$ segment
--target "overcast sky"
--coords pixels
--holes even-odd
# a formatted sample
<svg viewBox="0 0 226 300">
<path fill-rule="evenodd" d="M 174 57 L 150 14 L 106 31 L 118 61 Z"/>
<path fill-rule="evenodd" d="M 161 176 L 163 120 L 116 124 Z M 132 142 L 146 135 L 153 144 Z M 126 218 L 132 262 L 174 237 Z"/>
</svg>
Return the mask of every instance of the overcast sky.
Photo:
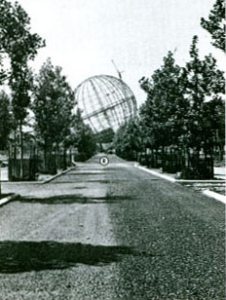
<svg viewBox="0 0 226 300">
<path fill-rule="evenodd" d="M 31 17 L 31 23 L 32 31 L 37 33 L 46 40 L 46 47 L 39 51 L 33 67 L 38 70 L 47 57 L 51 57 L 53 64 L 62 66 L 64 73 L 67 77 L 73 89 L 82 81 L 91 76 L 102 74 L 117 75 L 111 62 L 113 58 L 120 71 L 124 71 L 123 78 L 133 91 L 140 105 L 146 97 L 139 87 L 138 80 L 143 76 L 150 76 L 154 70 L 162 64 L 162 60 L 169 50 L 174 51 L 177 63 L 184 65 L 189 56 L 188 51 L 194 34 L 198 35 L 200 39 L 200 53 L 204 55 L 210 52 L 219 59 L 219 64 L 223 65 L 223 54 L 210 45 L 210 36 L 200 25 L 200 18 L 208 16 L 216 0 L 37 0 L 20 0 L 18 1 Z"/>
</svg>

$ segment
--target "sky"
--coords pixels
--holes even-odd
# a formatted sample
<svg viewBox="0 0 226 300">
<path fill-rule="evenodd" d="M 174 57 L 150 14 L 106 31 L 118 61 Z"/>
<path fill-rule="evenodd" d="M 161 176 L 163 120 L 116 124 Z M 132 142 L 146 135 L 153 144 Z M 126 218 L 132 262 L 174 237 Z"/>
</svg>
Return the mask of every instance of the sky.
<svg viewBox="0 0 226 300">
<path fill-rule="evenodd" d="M 199 35 L 200 56 L 211 53 L 217 58 L 220 66 L 226 61 L 222 52 L 211 45 L 210 35 L 200 25 L 200 17 L 207 18 L 215 0 L 38 0 L 17 0 L 27 12 L 31 19 L 31 32 L 37 33 L 46 40 L 46 47 L 40 50 L 31 66 L 37 71 L 49 56 L 53 64 L 61 66 L 73 90 L 84 80 L 91 76 L 103 74 L 117 76 L 116 70 L 111 62 L 112 58 L 122 73 L 123 80 L 130 86 L 136 97 L 138 105 L 145 101 L 146 96 L 139 86 L 138 80 L 143 76 L 150 77 L 155 69 L 159 68 L 162 64 L 163 58 L 169 50 L 174 51 L 177 63 L 183 66 L 189 58 L 189 50 L 193 35 Z"/>
</svg>

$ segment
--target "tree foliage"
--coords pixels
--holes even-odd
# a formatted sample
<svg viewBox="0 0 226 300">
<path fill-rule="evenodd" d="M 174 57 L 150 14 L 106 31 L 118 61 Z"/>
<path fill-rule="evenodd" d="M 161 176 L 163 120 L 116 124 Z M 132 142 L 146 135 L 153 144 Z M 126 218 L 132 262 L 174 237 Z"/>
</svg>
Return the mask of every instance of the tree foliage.
<svg viewBox="0 0 226 300">
<path fill-rule="evenodd" d="M 4 83 L 7 78 L 7 72 L 4 68 L 3 63 L 3 57 L 0 53 L 0 86 L 4 84 Z"/>
<path fill-rule="evenodd" d="M 140 109 L 139 120 L 139 131 L 133 122 L 124 124 L 116 134 L 115 143 L 116 151 L 120 156 L 131 159 L 133 151 L 141 153 L 140 159 L 147 164 L 159 165 L 159 159 L 164 170 L 173 171 L 181 170 L 184 177 L 192 178 L 212 178 L 213 174 L 213 154 L 214 148 L 219 147 L 222 151 L 224 143 L 224 96 L 225 84 L 223 72 L 218 69 L 216 61 L 212 55 L 208 55 L 201 59 L 199 55 L 198 46 L 198 37 L 194 36 L 190 50 L 190 59 L 183 68 L 175 64 L 173 53 L 169 52 L 163 60 L 163 65 L 152 74 L 151 78 L 147 78 L 143 77 L 140 81 L 140 86 L 147 94 L 147 99 Z M 204 154 L 205 162 L 200 154 Z M 147 150 L 148 147 L 151 151 Z"/>
<path fill-rule="evenodd" d="M 5 0 L 0 0 L 0 53 L 7 56 L 9 59 L 11 68 L 9 74 L 9 84 L 12 90 L 12 102 L 15 119 L 21 122 L 25 119 L 27 113 L 26 110 L 30 102 L 29 90 L 31 90 L 31 73 L 28 67 L 28 62 L 30 59 L 34 59 L 38 49 L 44 45 L 42 39 L 36 34 L 30 34 L 30 18 L 20 5 L 16 2 L 15 4 Z M 5 73 L 2 71 L 0 76 L 2 80 L 5 78 Z"/>
<path fill-rule="evenodd" d="M 203 142 L 204 144 L 204 148 L 208 150 L 208 149 L 212 149 L 213 146 L 218 147 L 223 151 L 223 150 L 225 143 L 225 104 L 221 97 L 214 97 L 211 101 L 204 103 L 203 112 L 203 124 L 204 138 L 205 138 Z"/>
<path fill-rule="evenodd" d="M 44 142 L 45 148 L 52 148 L 54 144 L 58 145 L 66 140 L 66 138 L 70 132 L 70 127 L 72 119 L 72 110 L 75 104 L 74 93 L 67 81 L 66 78 L 62 73 L 62 69 L 59 67 L 54 67 L 49 58 L 46 63 L 41 68 L 35 82 L 34 95 L 33 110 L 35 115 L 36 129 L 41 138 Z"/>
<path fill-rule="evenodd" d="M 125 159 L 134 160 L 137 158 L 137 154 L 140 150 L 141 152 L 142 142 L 142 135 L 140 126 L 138 118 L 135 118 L 130 120 L 121 126 L 118 130 L 115 135 L 114 142 L 115 149 L 117 154 Z"/>
<path fill-rule="evenodd" d="M 198 40 L 197 35 L 193 39 L 190 51 L 190 61 L 186 64 L 186 68 L 184 69 L 186 76 L 186 88 L 185 95 L 189 102 L 189 110 L 187 111 L 186 124 L 186 130 L 187 134 L 184 138 L 184 142 L 188 147 L 192 147 L 198 151 L 203 147 L 207 149 L 211 143 L 212 147 L 214 138 L 213 132 L 214 128 L 217 129 L 216 114 L 218 111 L 217 106 L 221 106 L 222 99 L 221 96 L 223 95 L 225 87 L 223 72 L 217 69 L 216 60 L 210 55 L 206 56 L 203 60 L 200 59 L 197 46 Z M 208 120 L 207 111 L 210 115 Z M 222 118 L 222 115 L 217 116 Z M 215 101 L 212 104 L 211 101 Z"/>
<path fill-rule="evenodd" d="M 140 85 L 147 94 L 147 101 L 141 106 L 140 115 L 142 130 L 145 135 L 144 142 L 146 148 L 156 148 L 175 145 L 179 147 L 190 147 L 198 151 L 205 146 L 206 149 L 212 145 L 215 138 L 216 131 L 222 132 L 222 107 L 223 103 L 222 97 L 225 87 L 223 72 L 217 68 L 216 60 L 210 54 L 203 59 L 200 59 L 197 45 L 198 41 L 197 35 L 193 39 L 190 51 L 190 60 L 186 65 L 184 69 L 176 65 L 171 51 L 164 59 L 164 63 L 162 67 L 155 71 L 150 79 L 142 78 Z M 217 121 L 220 117 L 221 121 Z"/>
<path fill-rule="evenodd" d="M 109 129 L 106 129 L 98 133 L 96 133 L 95 138 L 96 136 L 96 141 L 99 143 L 111 143 L 113 141 L 114 137 L 114 132 L 112 128 L 107 128 Z"/>
<path fill-rule="evenodd" d="M 207 20 L 203 18 L 201 20 L 201 26 L 205 29 L 211 34 L 212 40 L 212 44 L 216 47 L 224 51 L 225 51 L 225 40 L 226 36 L 225 34 L 226 30 L 225 21 L 225 0 L 216 0 L 212 10 L 210 12 L 209 16 Z"/>
<path fill-rule="evenodd" d="M 164 58 L 164 62 L 162 67 L 155 71 L 150 79 L 143 78 L 140 82 L 141 87 L 147 94 L 147 99 L 140 109 L 141 123 L 146 136 L 145 141 L 145 146 L 148 148 L 157 148 L 177 144 L 179 143 L 179 139 L 184 129 L 184 121 L 183 117 L 186 112 L 188 107 L 188 103 L 185 99 L 183 94 L 184 92 L 184 83 L 182 75 L 182 70 L 175 62 L 172 51 Z"/>
<path fill-rule="evenodd" d="M 7 143 L 8 139 L 11 129 L 12 121 L 12 117 L 10 111 L 10 100 L 7 94 L 3 91 L 1 91 L 0 94 L 0 150 L 5 150 L 7 146 Z"/>
<path fill-rule="evenodd" d="M 70 144 L 74 147 L 76 147 L 79 153 L 79 159 L 83 161 L 86 160 L 91 157 L 95 153 L 96 149 L 96 141 L 94 133 L 92 131 L 89 126 L 85 124 L 81 116 L 81 112 L 78 109 L 75 115 L 73 115 L 73 120 L 71 125 Z"/>
</svg>

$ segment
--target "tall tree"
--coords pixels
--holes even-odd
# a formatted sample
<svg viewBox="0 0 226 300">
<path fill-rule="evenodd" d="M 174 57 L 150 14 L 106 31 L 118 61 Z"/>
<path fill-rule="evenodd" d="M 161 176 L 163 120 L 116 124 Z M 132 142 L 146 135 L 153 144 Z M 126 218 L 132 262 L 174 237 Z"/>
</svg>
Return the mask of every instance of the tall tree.
<svg viewBox="0 0 226 300">
<path fill-rule="evenodd" d="M 26 116 L 26 109 L 30 103 L 29 91 L 31 88 L 30 74 L 27 63 L 30 59 L 34 59 L 38 49 L 44 45 L 42 39 L 36 34 L 30 34 L 30 18 L 20 5 L 16 2 L 14 5 L 6 0 L 0 0 L 0 13 L 1 17 L 0 22 L 0 51 L 7 54 L 11 64 L 10 81 L 9 81 L 13 94 L 13 109 L 16 120 L 22 122 Z"/>
<path fill-rule="evenodd" d="M 49 58 L 46 63 L 42 67 L 36 79 L 34 91 L 34 97 L 33 108 L 35 115 L 36 125 L 36 129 L 44 144 L 45 154 L 53 149 L 53 146 L 58 147 L 60 143 L 64 143 L 65 140 L 69 133 L 72 119 L 72 112 L 75 102 L 74 93 L 67 81 L 65 76 L 62 73 L 62 68 L 53 66 Z"/>
<path fill-rule="evenodd" d="M 156 148 L 174 145 L 178 145 L 180 137 L 184 129 L 184 116 L 187 110 L 188 104 L 183 95 L 184 90 L 184 86 L 181 74 L 182 74 L 182 70 L 175 62 L 172 51 L 164 58 L 164 62 L 162 67 L 155 71 L 150 80 L 143 78 L 140 82 L 141 88 L 147 92 L 147 99 L 140 111 L 141 119 L 141 123 L 147 136 L 145 140 L 147 141 L 146 145 L 150 148 Z"/>
<path fill-rule="evenodd" d="M 28 61 L 34 59 L 38 49 L 44 45 L 44 43 L 40 37 L 36 34 L 30 34 L 30 18 L 21 6 L 17 2 L 14 4 L 5 0 L 0 0 L 0 13 L 1 17 L 0 22 L 0 52 L 7 54 L 8 58 L 9 58 L 11 67 L 9 84 L 12 89 L 13 97 L 13 109 L 16 120 L 22 122 L 26 116 L 26 109 L 30 103 L 29 90 L 31 89 L 30 74 L 28 66 Z"/>
<path fill-rule="evenodd" d="M 198 37 L 194 35 L 190 51 L 190 60 L 186 65 L 184 71 L 186 74 L 186 96 L 189 102 L 189 106 L 186 123 L 186 131 L 187 133 L 184 137 L 184 144 L 188 149 L 190 148 L 194 152 L 193 156 L 198 165 L 201 148 L 206 154 L 210 154 L 213 159 L 213 152 L 215 133 L 220 123 L 217 120 L 218 117 L 222 118 L 222 114 L 218 108 L 220 108 L 225 87 L 224 77 L 222 72 L 217 68 L 216 60 L 210 55 L 206 56 L 203 60 L 199 58 L 199 53 L 197 45 L 198 41 Z M 204 174 L 200 174 L 197 170 L 197 176 L 204 176 Z M 219 112 L 218 116 L 215 115 Z"/>
<path fill-rule="evenodd" d="M 21 161 L 20 168 L 20 177 L 23 178 L 23 123 L 27 113 L 27 108 L 30 102 L 30 93 L 32 82 L 31 77 L 31 73 L 28 66 L 28 61 L 34 59 L 38 49 L 44 45 L 44 43 L 40 37 L 36 34 L 30 34 L 30 18 L 21 6 L 16 1 L 14 5 L 10 2 L 5 0 L 0 0 L 0 53 L 6 54 L 10 62 L 9 83 L 12 93 L 12 107 L 15 120 L 19 129 L 20 135 Z M 1 78 L 4 79 L 5 74 L 1 71 Z"/>
<path fill-rule="evenodd" d="M 12 121 L 12 117 L 10 111 L 10 100 L 7 94 L 3 91 L 1 91 L 0 94 L 0 150 L 5 150 L 7 147 L 8 138 L 11 130 Z"/>
<path fill-rule="evenodd" d="M 212 10 L 210 12 L 208 19 L 201 18 L 201 26 L 205 29 L 211 34 L 212 40 L 212 44 L 216 47 L 224 51 L 225 51 L 225 40 L 226 36 L 225 31 L 226 33 L 225 16 L 225 0 L 216 0 Z"/>
<path fill-rule="evenodd" d="M 200 59 L 197 45 L 198 41 L 198 37 L 194 36 L 191 47 L 190 51 L 190 55 L 191 59 L 186 65 L 186 69 L 185 70 L 187 79 L 186 90 L 186 96 L 189 101 L 190 105 L 188 123 L 188 131 L 189 137 L 187 140 L 189 146 L 194 147 L 198 150 L 203 142 L 207 137 L 202 135 L 204 133 L 203 129 L 205 126 L 205 121 L 203 124 L 203 116 L 204 108 L 206 101 L 210 101 L 217 98 L 221 98 L 224 92 L 225 86 L 223 72 L 218 70 L 217 66 L 216 61 L 211 55 L 206 56 L 203 60 Z"/>
</svg>

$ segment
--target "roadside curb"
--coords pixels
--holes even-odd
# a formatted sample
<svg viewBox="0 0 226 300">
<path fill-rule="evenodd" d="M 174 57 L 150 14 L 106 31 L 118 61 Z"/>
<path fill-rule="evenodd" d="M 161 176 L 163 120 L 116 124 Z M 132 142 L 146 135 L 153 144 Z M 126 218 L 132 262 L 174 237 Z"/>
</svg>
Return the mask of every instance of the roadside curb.
<svg viewBox="0 0 226 300">
<path fill-rule="evenodd" d="M 135 163 L 134 166 L 141 170 L 164 179 L 173 183 L 181 183 L 197 182 L 210 182 L 221 183 L 226 181 L 224 180 L 205 180 L 182 180 L 178 179 L 178 180 L 169 176 L 165 175 L 149 169 L 145 167 L 141 166 L 137 163 Z M 202 195 L 203 194 L 214 199 L 223 203 L 226 204 L 226 196 L 219 194 L 215 192 L 211 191 L 207 189 L 207 190 L 202 191 Z"/>
<path fill-rule="evenodd" d="M 158 173 L 158 172 L 151 170 L 145 167 L 141 166 L 137 163 L 135 163 L 134 166 L 137 167 L 137 168 L 142 170 L 151 174 L 159 177 L 169 181 L 171 182 L 175 182 L 177 181 L 176 179 L 166 175 Z"/>
<path fill-rule="evenodd" d="M 225 181 L 224 179 L 220 179 L 206 180 L 192 180 L 186 179 L 188 180 L 184 179 L 176 179 L 176 182 L 183 183 L 224 183 Z"/>
<path fill-rule="evenodd" d="M 74 169 L 76 167 L 75 166 L 68 168 L 68 169 L 61 172 L 43 181 L 37 181 L 19 182 L 23 184 L 28 184 L 28 185 L 32 184 L 41 185 L 47 183 L 64 174 Z M 4 205 L 18 197 L 20 197 L 20 194 L 10 193 L 12 194 L 8 196 L 1 199 L 0 200 L 0 207 Z M 6 182 L 13 185 L 16 182 L 12 182 L 8 181 Z"/>
<path fill-rule="evenodd" d="M 74 165 L 74 166 L 67 169 L 52 176 L 45 180 L 33 181 L 17 181 L 17 183 L 28 184 L 35 184 L 40 185 L 38 184 L 43 184 L 47 183 L 64 174 L 68 172 L 76 167 L 76 165 Z M 13 183 L 11 184 L 15 183 L 15 182 L 7 180 L 3 180 L 0 182 Z"/>
<path fill-rule="evenodd" d="M 209 197 L 216 199 L 216 200 L 221 202 L 225 204 L 226 204 L 226 196 L 219 194 L 209 190 L 206 190 L 202 191 L 203 194 Z"/>
<path fill-rule="evenodd" d="M 6 197 L 0 200 L 0 206 L 2 206 L 8 203 L 8 202 L 13 200 L 20 196 L 19 194 L 13 194 L 11 195 Z"/>
<path fill-rule="evenodd" d="M 50 182 L 56 178 L 61 176 L 74 169 L 76 166 L 72 166 L 74 167 L 71 167 L 53 176 L 39 183 L 41 184 L 45 184 Z"/>
</svg>

